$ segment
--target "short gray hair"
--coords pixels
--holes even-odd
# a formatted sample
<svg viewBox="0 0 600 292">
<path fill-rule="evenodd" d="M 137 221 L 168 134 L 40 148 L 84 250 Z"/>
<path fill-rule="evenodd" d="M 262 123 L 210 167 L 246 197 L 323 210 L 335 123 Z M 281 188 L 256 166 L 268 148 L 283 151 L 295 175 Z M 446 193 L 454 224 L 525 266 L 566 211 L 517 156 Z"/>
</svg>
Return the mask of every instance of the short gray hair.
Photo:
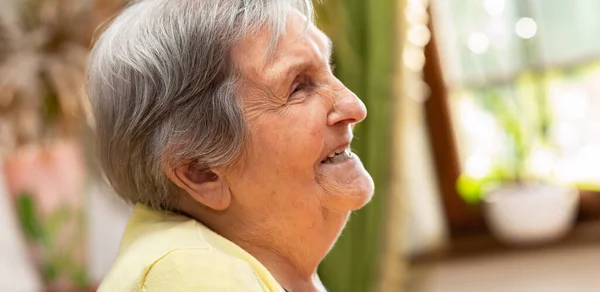
<svg viewBox="0 0 600 292">
<path fill-rule="evenodd" d="M 247 142 L 248 130 L 237 88 L 238 75 L 230 57 L 231 48 L 246 36 L 264 26 L 273 33 L 273 46 L 284 32 L 290 8 L 297 9 L 312 22 L 313 8 L 310 0 L 143 0 L 134 2 L 119 15 L 99 38 L 92 51 L 88 65 L 88 94 L 96 132 L 98 157 L 105 176 L 119 196 L 132 203 L 141 203 L 156 209 L 173 209 L 181 192 L 164 174 L 162 165 L 166 163 L 171 167 L 195 162 L 205 169 L 230 166 L 239 156 Z"/>
</svg>

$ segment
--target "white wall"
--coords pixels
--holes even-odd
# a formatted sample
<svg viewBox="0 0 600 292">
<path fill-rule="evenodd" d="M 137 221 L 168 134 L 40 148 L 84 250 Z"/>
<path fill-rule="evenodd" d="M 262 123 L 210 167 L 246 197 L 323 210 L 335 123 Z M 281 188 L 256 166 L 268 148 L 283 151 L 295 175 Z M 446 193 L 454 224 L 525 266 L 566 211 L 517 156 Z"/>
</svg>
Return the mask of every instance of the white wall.
<svg viewBox="0 0 600 292">
<path fill-rule="evenodd" d="M 110 267 L 117 253 L 121 238 L 131 211 L 131 207 L 114 195 L 107 185 L 100 183 L 95 183 L 90 187 L 88 203 L 88 232 L 87 236 L 88 240 L 88 266 L 90 275 L 93 281 L 100 282 Z"/>
</svg>

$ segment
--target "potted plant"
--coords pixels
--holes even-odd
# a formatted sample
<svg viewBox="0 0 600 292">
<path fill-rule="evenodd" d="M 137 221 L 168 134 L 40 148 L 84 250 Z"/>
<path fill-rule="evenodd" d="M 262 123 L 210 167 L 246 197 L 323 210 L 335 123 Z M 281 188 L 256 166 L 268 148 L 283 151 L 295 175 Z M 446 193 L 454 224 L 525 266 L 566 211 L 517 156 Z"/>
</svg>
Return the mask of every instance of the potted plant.
<svg viewBox="0 0 600 292">
<path fill-rule="evenodd" d="M 549 242 L 559 239 L 571 229 L 578 205 L 578 192 L 576 188 L 559 183 L 553 173 L 552 154 L 555 150 L 549 136 L 552 117 L 546 98 L 543 72 L 526 72 L 518 82 L 518 90 L 513 87 L 485 89 L 480 91 L 476 99 L 481 107 L 491 116 L 504 134 L 504 151 L 493 161 L 490 170 L 483 175 L 475 176 L 466 173 L 462 174 L 457 183 L 458 192 L 469 201 L 482 201 L 485 218 L 492 233 L 500 240 L 508 244 L 519 245 Z"/>
<path fill-rule="evenodd" d="M 578 208 L 579 196 L 577 188 L 559 182 L 555 172 L 556 158 L 556 148 L 552 142 L 550 133 L 552 128 L 552 111 L 547 99 L 546 86 L 546 75 L 542 64 L 536 62 L 538 41 L 532 35 L 527 37 L 518 37 L 517 42 L 520 46 L 522 65 L 523 70 L 518 78 L 509 85 L 499 86 L 491 86 L 477 90 L 474 99 L 495 123 L 504 135 L 501 140 L 503 145 L 503 151 L 494 158 L 488 171 L 474 176 L 466 172 L 458 179 L 457 186 L 459 193 L 468 201 L 482 201 L 484 216 L 492 233 L 503 242 L 516 245 L 542 243 L 559 239 L 571 229 Z M 531 9 L 524 3 L 518 7 L 520 14 L 528 15 Z"/>
</svg>

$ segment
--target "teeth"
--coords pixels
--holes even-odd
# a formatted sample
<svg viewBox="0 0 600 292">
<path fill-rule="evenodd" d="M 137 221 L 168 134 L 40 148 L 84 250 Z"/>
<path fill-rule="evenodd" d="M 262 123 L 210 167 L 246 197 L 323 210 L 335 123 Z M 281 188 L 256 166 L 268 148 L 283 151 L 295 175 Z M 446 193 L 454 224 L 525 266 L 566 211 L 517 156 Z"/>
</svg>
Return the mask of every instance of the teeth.
<svg viewBox="0 0 600 292">
<path fill-rule="evenodd" d="M 345 147 L 341 148 L 339 148 L 335 150 L 330 154 L 328 156 L 329 158 L 333 158 L 336 155 L 342 154 L 343 153 L 349 150 Z"/>
<path fill-rule="evenodd" d="M 343 149 L 337 150 L 330 154 L 323 162 L 324 163 L 333 163 L 340 162 L 344 160 L 348 159 L 352 156 L 352 152 L 349 149 L 345 148 Z"/>
<path fill-rule="evenodd" d="M 351 152 L 347 151 L 343 151 L 343 152 L 337 155 L 333 158 L 331 159 L 333 163 L 340 162 L 349 158 L 350 157 L 349 153 Z"/>
</svg>

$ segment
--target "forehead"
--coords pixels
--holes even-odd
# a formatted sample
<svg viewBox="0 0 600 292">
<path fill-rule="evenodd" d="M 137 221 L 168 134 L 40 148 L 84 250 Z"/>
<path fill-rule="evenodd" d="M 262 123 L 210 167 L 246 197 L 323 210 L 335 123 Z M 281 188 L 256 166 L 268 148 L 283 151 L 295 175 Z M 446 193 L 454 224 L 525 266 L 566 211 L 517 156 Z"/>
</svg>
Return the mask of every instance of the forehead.
<svg viewBox="0 0 600 292">
<path fill-rule="evenodd" d="M 253 77 L 270 78 L 283 74 L 286 68 L 303 63 L 315 61 L 323 61 L 328 62 L 331 54 L 331 40 L 321 31 L 312 24 L 307 25 L 306 18 L 299 13 L 294 11 L 288 17 L 285 33 L 277 40 L 274 50 L 270 51 L 272 38 L 272 33 L 265 29 L 253 33 L 234 46 L 232 53 L 232 59 L 243 72 Z"/>
</svg>

